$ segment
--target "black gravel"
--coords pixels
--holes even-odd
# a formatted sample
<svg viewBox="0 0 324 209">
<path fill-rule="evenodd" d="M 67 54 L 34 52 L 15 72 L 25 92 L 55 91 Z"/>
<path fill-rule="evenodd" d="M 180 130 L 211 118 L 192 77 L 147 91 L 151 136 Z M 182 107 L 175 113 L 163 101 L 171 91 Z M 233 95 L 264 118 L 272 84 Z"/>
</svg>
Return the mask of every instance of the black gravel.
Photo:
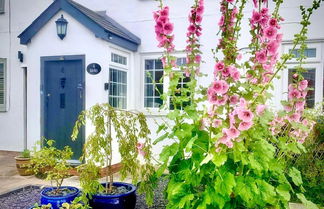
<svg viewBox="0 0 324 209">
<path fill-rule="evenodd" d="M 1 195 L 0 196 L 0 209 L 28 209 L 34 205 L 35 203 L 39 203 L 40 197 L 40 193 L 41 189 L 37 186 L 29 186 Z M 166 209 L 166 201 L 164 198 L 163 190 L 164 191 L 167 184 L 167 180 L 162 179 L 158 181 L 158 186 L 155 191 L 154 205 L 150 207 L 147 206 L 145 202 L 145 195 L 143 194 L 137 196 L 136 209 Z"/>
<path fill-rule="evenodd" d="M 41 191 L 40 187 L 34 186 L 28 186 L 23 188 L 4 194 L 0 196 L 0 208 L 3 209 L 28 209 L 36 203 L 39 203 L 40 199 L 40 191 Z"/>
</svg>

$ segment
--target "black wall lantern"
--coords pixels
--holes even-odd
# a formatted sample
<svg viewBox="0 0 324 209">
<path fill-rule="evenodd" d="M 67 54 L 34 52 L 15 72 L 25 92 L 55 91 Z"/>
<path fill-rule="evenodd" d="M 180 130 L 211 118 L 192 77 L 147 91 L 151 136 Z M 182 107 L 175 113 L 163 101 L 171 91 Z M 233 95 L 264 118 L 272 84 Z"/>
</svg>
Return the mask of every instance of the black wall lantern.
<svg viewBox="0 0 324 209">
<path fill-rule="evenodd" d="M 67 25 L 68 23 L 67 20 L 63 17 L 63 13 L 59 19 L 58 18 L 56 22 L 57 34 L 60 38 L 62 41 L 66 35 L 67 29 Z"/>
</svg>

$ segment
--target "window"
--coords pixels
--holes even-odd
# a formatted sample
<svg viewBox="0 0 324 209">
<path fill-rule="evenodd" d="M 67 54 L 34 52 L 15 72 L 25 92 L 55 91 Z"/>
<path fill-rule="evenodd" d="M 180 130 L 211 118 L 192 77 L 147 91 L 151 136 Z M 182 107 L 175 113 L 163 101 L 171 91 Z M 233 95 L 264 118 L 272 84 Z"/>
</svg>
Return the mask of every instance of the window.
<svg viewBox="0 0 324 209">
<path fill-rule="evenodd" d="M 0 0 L 0 14 L 1 14 L 5 13 L 5 0 Z"/>
<path fill-rule="evenodd" d="M 111 62 L 118 63 L 118 64 L 127 65 L 127 58 L 123 56 L 113 53 L 111 53 Z"/>
<path fill-rule="evenodd" d="M 307 43 L 308 48 L 304 51 L 305 59 L 302 67 L 306 70 L 302 74 L 305 79 L 308 80 L 308 87 L 313 89 L 308 91 L 306 99 L 306 107 L 311 108 L 316 107 L 316 105 L 322 102 L 324 97 L 324 86 L 323 57 L 322 53 L 323 49 L 324 43 Z M 296 65 L 298 65 L 296 58 L 300 57 L 300 54 L 297 49 L 292 49 L 293 44 L 283 44 L 285 53 L 291 52 L 295 55 L 294 59 L 287 61 L 287 72 L 286 70 L 283 77 L 283 81 L 285 85 L 283 91 L 288 93 L 288 86 L 292 81 L 292 77 L 296 70 Z"/>
<path fill-rule="evenodd" d="M 316 48 L 307 48 L 304 52 L 304 56 L 307 58 L 315 58 L 316 56 Z M 300 56 L 300 51 L 299 53 L 298 49 L 294 49 L 293 51 L 292 49 L 288 51 L 291 53 L 291 51 L 293 55 L 294 53 L 294 58 L 299 58 Z"/>
<path fill-rule="evenodd" d="M 306 98 L 306 106 L 309 108 L 313 108 L 315 105 L 315 91 L 316 73 L 316 69 L 314 68 L 308 68 L 307 71 L 302 73 L 302 75 L 304 78 L 304 79 L 308 80 L 308 87 L 314 89 L 312 90 L 308 90 Z M 296 73 L 296 70 L 294 69 L 289 69 L 289 73 L 288 82 L 290 85 L 292 82 L 292 78 L 294 73 Z"/>
<path fill-rule="evenodd" d="M 6 59 L 4 59 L 0 58 L 0 111 L 6 111 Z"/>
<path fill-rule="evenodd" d="M 112 68 L 110 68 L 109 71 L 109 81 L 110 85 L 109 92 L 109 104 L 113 107 L 122 109 L 126 109 L 127 107 L 127 72 L 120 70 Z"/>
<path fill-rule="evenodd" d="M 163 79 L 163 67 L 162 63 L 160 59 L 146 59 L 145 62 L 145 76 L 144 97 L 144 107 L 151 108 L 157 108 L 164 103 L 160 97 L 161 94 L 163 94 L 163 81 L 160 79 Z"/>
<path fill-rule="evenodd" d="M 144 78 L 145 76 L 144 85 L 144 107 L 147 108 L 158 108 L 163 104 L 163 100 L 160 98 L 161 94 L 165 91 L 163 90 L 167 88 L 168 80 L 163 80 L 163 65 L 160 59 L 145 59 L 144 62 Z M 186 84 L 189 80 L 189 78 L 187 78 L 179 80 L 178 89 L 186 87 Z M 186 62 L 186 58 L 180 57 L 176 59 L 176 62 L 177 66 L 181 66 L 185 64 Z M 170 108 L 172 109 L 175 107 L 170 103 Z M 185 102 L 182 106 L 187 105 Z M 178 94 L 181 95 L 181 93 Z"/>
<path fill-rule="evenodd" d="M 180 78 L 179 82 L 177 86 L 177 90 L 178 88 L 179 90 L 188 88 L 187 84 L 190 80 L 190 77 L 186 77 L 184 74 L 184 78 Z M 176 108 L 181 110 L 185 107 L 190 104 L 190 101 L 184 101 L 179 104 L 181 105 L 176 107 Z M 189 93 L 186 93 L 182 91 L 181 93 L 181 91 L 177 93 L 176 92 L 175 96 L 184 96 L 185 93 L 187 97 L 188 95 L 188 99 L 190 95 Z M 172 100 L 170 97 L 170 108 L 171 110 L 175 109 L 173 102 L 172 104 Z"/>
</svg>

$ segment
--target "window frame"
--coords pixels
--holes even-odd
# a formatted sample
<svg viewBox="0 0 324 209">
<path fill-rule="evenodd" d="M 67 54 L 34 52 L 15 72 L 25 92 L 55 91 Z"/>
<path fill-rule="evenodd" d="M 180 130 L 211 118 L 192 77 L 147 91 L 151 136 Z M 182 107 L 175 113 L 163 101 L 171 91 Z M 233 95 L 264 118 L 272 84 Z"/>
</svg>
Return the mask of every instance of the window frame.
<svg viewBox="0 0 324 209">
<path fill-rule="evenodd" d="M 4 66 L 4 77 L 3 75 L 4 79 L 4 103 L 2 104 L 0 104 L 0 112 L 6 112 L 7 110 L 7 59 L 5 58 L 0 58 L 0 64 L 1 62 Z"/>
<path fill-rule="evenodd" d="M 146 86 L 145 77 L 146 72 L 145 67 L 145 61 L 147 60 L 154 59 L 161 59 L 161 53 L 157 54 L 153 53 L 155 54 L 146 54 L 141 56 L 141 90 L 141 106 L 144 112 L 148 115 L 152 115 L 152 116 L 156 115 L 160 115 L 162 116 L 167 114 L 167 111 L 163 110 L 160 110 L 160 108 L 150 107 L 145 107 L 145 84 Z M 169 84 L 169 80 L 166 76 L 163 81 L 163 92 L 167 92 L 168 90 Z M 182 53 L 176 53 L 172 55 L 176 57 L 177 58 L 186 58 L 186 54 Z M 168 97 L 166 106 L 167 106 L 169 110 L 170 107 L 170 100 Z M 180 70 L 180 69 L 181 68 L 177 69 Z"/>
<path fill-rule="evenodd" d="M 306 69 L 315 69 L 315 85 L 314 94 L 315 106 L 314 106 L 316 109 L 318 103 L 322 102 L 324 98 L 323 94 L 324 80 L 323 55 L 323 42 L 315 43 L 309 43 L 305 42 L 307 43 L 307 48 L 315 48 L 316 50 L 316 57 L 309 57 L 305 58 L 305 62 L 302 66 Z M 284 68 L 282 81 L 283 83 L 283 92 L 288 92 L 289 78 L 289 69 L 294 69 L 299 63 L 296 58 L 294 58 L 290 60 L 286 63 L 287 66 L 285 70 Z M 290 49 L 291 50 L 293 46 L 292 42 L 283 44 L 283 52 L 288 54 Z M 287 93 L 284 97 L 284 99 L 288 100 L 288 96 Z M 298 46 L 295 48 L 298 49 Z"/>
<path fill-rule="evenodd" d="M 308 49 L 315 48 L 316 50 L 316 57 L 309 57 L 305 59 L 307 63 L 317 62 L 321 62 L 322 54 L 322 50 L 321 43 L 307 43 L 307 47 Z M 291 44 L 283 44 L 284 48 L 284 52 L 285 54 L 289 54 L 289 51 L 293 48 L 293 44 L 289 43 Z M 297 58 L 293 57 L 295 58 L 293 58 L 286 63 L 299 63 L 297 59 Z M 298 46 L 294 49 L 299 49 L 300 46 L 296 45 Z"/>
<path fill-rule="evenodd" d="M 130 69 L 130 54 L 128 53 L 114 48 L 110 48 L 109 55 L 108 77 L 109 88 L 110 88 L 110 70 L 111 68 L 121 71 L 126 72 L 126 95 L 126 108 L 125 110 L 129 109 L 130 103 L 130 96 L 129 98 L 130 92 Z M 114 62 L 111 61 L 111 57 L 112 53 L 125 57 L 126 57 L 126 65 Z M 107 100 L 109 104 L 110 90 L 110 89 L 108 91 L 108 96 Z"/>
</svg>

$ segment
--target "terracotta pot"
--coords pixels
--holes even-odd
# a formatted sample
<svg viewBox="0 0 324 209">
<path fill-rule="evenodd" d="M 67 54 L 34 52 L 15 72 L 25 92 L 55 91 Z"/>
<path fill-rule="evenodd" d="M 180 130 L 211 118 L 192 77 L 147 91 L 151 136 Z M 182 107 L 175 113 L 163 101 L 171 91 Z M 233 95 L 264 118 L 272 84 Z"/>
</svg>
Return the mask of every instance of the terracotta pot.
<svg viewBox="0 0 324 209">
<path fill-rule="evenodd" d="M 17 170 L 18 170 L 19 175 L 24 176 L 28 176 L 33 175 L 33 172 L 31 170 L 27 170 L 29 169 L 30 162 L 30 158 L 26 158 L 18 156 L 16 158 L 15 156 Z"/>
</svg>

